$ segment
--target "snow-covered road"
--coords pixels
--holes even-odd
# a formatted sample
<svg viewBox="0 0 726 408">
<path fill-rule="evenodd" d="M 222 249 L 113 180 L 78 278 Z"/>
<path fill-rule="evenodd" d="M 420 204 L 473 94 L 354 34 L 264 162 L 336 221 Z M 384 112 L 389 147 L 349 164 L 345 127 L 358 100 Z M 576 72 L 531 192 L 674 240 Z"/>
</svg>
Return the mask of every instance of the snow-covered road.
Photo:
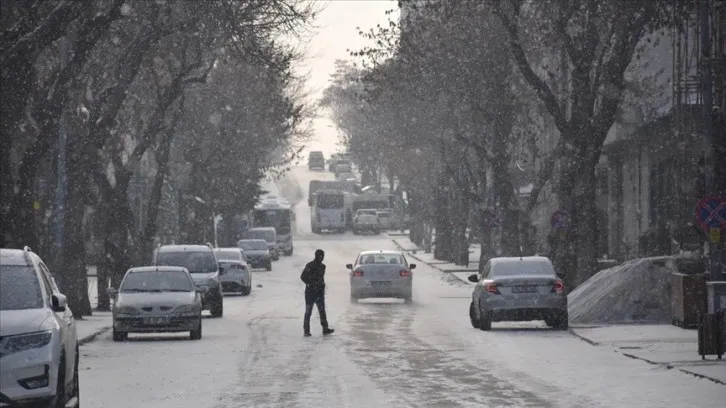
<svg viewBox="0 0 726 408">
<path fill-rule="evenodd" d="M 119 407 L 156 408 L 212 407 L 216 408 L 267 407 L 333 408 L 436 407 L 723 407 L 726 387 L 676 371 L 658 368 L 588 344 L 565 332 L 553 331 L 540 324 L 496 324 L 491 333 L 472 329 L 467 318 L 470 289 L 449 285 L 439 272 L 421 264 L 414 272 L 414 303 L 367 300 L 351 305 L 346 264 L 352 262 L 358 251 L 369 249 L 395 249 L 389 238 L 346 235 L 315 236 L 309 232 L 309 210 L 306 202 L 308 181 L 323 174 L 300 168 L 294 171 L 305 195 L 298 208 L 295 255 L 276 262 L 271 272 L 255 272 L 254 279 L 258 285 L 248 297 L 225 297 L 225 317 L 204 319 L 204 339 L 190 342 L 186 336 L 134 336 L 126 343 L 113 343 L 107 335 L 82 347 L 81 371 L 82 405 L 87 408 Z M 318 247 L 326 251 L 329 320 L 337 333 L 323 339 L 315 312 L 313 316 L 313 338 L 302 337 L 303 286 L 299 279 L 300 270 Z"/>
</svg>

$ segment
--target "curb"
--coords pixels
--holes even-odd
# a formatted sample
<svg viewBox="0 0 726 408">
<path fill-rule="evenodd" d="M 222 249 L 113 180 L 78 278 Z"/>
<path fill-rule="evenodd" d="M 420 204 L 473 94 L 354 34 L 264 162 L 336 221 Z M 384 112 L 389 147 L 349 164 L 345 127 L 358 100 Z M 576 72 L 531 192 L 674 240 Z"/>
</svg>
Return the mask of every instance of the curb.
<svg viewBox="0 0 726 408">
<path fill-rule="evenodd" d="M 109 326 L 106 326 L 101 328 L 90 334 L 81 338 L 77 341 L 79 346 L 81 346 L 89 343 L 93 341 L 99 336 L 109 331 L 113 327 Z"/>
<path fill-rule="evenodd" d="M 440 272 L 454 277 L 459 281 L 467 284 L 467 286 L 470 282 L 456 275 L 454 272 L 470 272 L 467 270 L 458 270 L 446 271 L 436 266 L 438 264 L 427 263 L 429 262 L 424 261 L 420 258 L 413 254 L 411 249 L 406 249 L 401 245 L 394 239 L 390 239 L 399 249 L 399 250 L 408 252 L 408 256 L 430 267 L 435 269 Z"/>
<path fill-rule="evenodd" d="M 613 351 L 631 359 L 642 361 L 650 365 L 661 367 L 669 370 L 674 369 L 701 379 L 704 379 L 722 385 L 726 385 L 726 382 L 709 376 L 693 372 L 686 369 L 677 367 L 670 363 L 666 363 L 658 362 L 626 352 L 615 346 L 613 346 Z M 603 345 L 580 334 L 576 333 L 574 329 L 571 328 L 567 330 L 575 337 L 593 346 L 597 347 Z"/>
</svg>

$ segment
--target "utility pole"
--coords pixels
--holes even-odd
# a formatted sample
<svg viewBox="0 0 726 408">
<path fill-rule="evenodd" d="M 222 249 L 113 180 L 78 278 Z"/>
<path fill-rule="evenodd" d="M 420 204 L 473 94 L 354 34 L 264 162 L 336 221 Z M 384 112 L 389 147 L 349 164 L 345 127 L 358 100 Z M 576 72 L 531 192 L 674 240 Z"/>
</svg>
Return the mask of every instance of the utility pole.
<svg viewBox="0 0 726 408">
<path fill-rule="evenodd" d="M 700 0 L 698 9 L 700 30 L 701 70 L 702 114 L 702 123 L 704 136 L 703 141 L 705 146 L 704 163 L 706 190 L 709 194 L 717 192 L 717 184 L 715 162 L 716 141 L 713 134 L 713 85 L 712 62 L 712 30 L 710 24 L 712 0 Z M 711 240 L 709 253 L 710 257 L 710 265 L 711 281 L 723 281 L 721 253 L 722 249 L 721 243 Z"/>
<path fill-rule="evenodd" d="M 64 245 L 64 230 L 65 208 L 67 197 L 67 143 L 68 139 L 65 107 L 64 106 L 59 119 L 59 130 L 57 144 L 57 176 L 55 194 L 55 213 L 54 238 L 54 253 L 55 267 L 60 268 L 64 260 L 63 253 Z M 67 36 L 62 38 L 60 42 L 61 52 L 61 71 L 69 64 L 72 51 L 71 39 Z"/>
</svg>

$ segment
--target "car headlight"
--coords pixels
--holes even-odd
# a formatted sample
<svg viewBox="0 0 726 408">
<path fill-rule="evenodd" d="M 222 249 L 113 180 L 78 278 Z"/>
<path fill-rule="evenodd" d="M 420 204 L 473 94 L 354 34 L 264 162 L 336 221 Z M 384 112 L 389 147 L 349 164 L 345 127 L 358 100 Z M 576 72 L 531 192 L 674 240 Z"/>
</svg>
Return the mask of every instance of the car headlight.
<svg viewBox="0 0 726 408">
<path fill-rule="evenodd" d="M 13 336 L 9 336 L 2 347 L 2 354 L 5 355 L 43 347 L 49 344 L 52 338 L 52 330 L 45 331 Z"/>
<path fill-rule="evenodd" d="M 181 305 L 177 307 L 174 310 L 175 313 L 191 313 L 195 312 L 197 308 L 193 305 Z"/>
<path fill-rule="evenodd" d="M 114 314 L 129 315 L 133 315 L 140 314 L 139 310 L 133 307 L 129 306 L 120 306 L 122 307 L 117 307 L 112 310 L 116 313 Z"/>
</svg>

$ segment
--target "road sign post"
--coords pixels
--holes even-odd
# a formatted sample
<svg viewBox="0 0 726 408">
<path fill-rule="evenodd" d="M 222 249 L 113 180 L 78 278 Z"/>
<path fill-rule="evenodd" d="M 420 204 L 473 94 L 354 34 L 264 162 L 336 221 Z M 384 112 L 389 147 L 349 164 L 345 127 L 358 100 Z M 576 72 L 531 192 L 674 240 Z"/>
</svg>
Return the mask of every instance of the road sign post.
<svg viewBox="0 0 726 408">
<path fill-rule="evenodd" d="M 709 236 L 710 272 L 712 281 L 720 281 L 724 280 L 722 272 L 722 261 L 721 256 L 723 236 L 722 231 L 726 230 L 726 198 L 713 196 L 701 199 L 696 206 L 695 211 L 696 222 L 703 232 Z"/>
</svg>

